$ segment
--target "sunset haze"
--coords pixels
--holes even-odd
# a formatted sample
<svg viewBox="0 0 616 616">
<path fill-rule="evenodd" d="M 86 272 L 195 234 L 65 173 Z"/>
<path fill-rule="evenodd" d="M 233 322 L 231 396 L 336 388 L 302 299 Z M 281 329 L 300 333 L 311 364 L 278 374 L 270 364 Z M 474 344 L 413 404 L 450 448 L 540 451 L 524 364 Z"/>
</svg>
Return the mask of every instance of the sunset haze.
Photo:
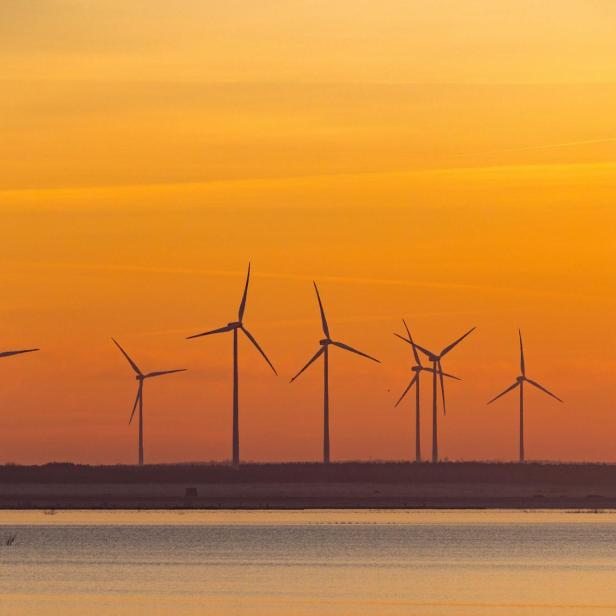
<svg viewBox="0 0 616 616">
<path fill-rule="evenodd" d="M 244 321 L 277 367 L 277 378 L 246 340 L 239 341 L 242 459 L 260 461 L 320 460 L 322 453 L 322 371 L 317 364 L 292 385 L 287 382 L 315 352 L 322 331 L 312 280 L 317 280 L 333 336 L 381 360 L 382 366 L 332 348 L 330 355 L 332 460 L 414 459 L 414 397 L 393 408 L 410 377 L 411 349 L 393 336 L 406 318 L 417 343 L 437 351 L 475 325 L 478 329 L 442 361 L 445 369 L 464 380 L 448 383 L 447 416 L 440 415 L 440 457 L 451 460 L 516 460 L 518 421 L 515 395 L 485 405 L 519 374 L 518 327 L 524 333 L 527 373 L 565 400 L 564 405 L 531 390 L 526 393 L 526 455 L 529 460 L 616 461 L 616 206 L 616 8 L 610 0 L 511 0 L 238 2 L 234 1 L 5 0 L 0 7 L 0 211 L 2 215 L 0 351 L 40 346 L 41 352 L 0 360 L 0 462 L 136 463 L 137 431 L 128 421 L 136 389 L 129 367 L 110 339 L 115 337 L 145 371 L 188 367 L 187 373 L 149 382 L 145 394 L 145 454 L 148 462 L 229 460 L 231 453 L 232 341 L 228 335 L 186 340 L 189 335 L 224 325 L 236 317 L 248 261 L 253 272 Z M 422 448 L 429 453 L 431 389 L 424 379 Z"/>
</svg>

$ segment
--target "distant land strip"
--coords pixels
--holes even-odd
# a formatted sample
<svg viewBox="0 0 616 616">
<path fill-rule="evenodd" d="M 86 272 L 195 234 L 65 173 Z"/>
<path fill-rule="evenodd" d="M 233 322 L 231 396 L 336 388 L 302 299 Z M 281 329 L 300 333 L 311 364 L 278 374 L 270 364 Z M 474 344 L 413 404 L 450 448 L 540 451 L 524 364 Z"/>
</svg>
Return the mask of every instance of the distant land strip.
<svg viewBox="0 0 616 616">
<path fill-rule="evenodd" d="M 37 466 L 0 465 L 0 509 L 367 509 L 567 509 L 616 510 L 616 465 L 606 464 L 507 463 L 449 462 L 436 464 L 391 462 L 373 463 L 343 462 L 326 466 L 317 463 L 245 464 L 237 468 L 227 464 L 179 464 L 130 466 L 126 465 L 94 466 L 54 463 Z"/>
</svg>

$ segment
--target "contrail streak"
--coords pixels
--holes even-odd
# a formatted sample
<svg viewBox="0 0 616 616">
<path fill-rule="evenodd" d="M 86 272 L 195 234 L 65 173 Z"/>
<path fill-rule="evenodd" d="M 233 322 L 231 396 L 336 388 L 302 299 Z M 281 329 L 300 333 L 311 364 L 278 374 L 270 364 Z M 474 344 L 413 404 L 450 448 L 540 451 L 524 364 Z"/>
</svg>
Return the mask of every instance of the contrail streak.
<svg viewBox="0 0 616 616">
<path fill-rule="evenodd" d="M 477 156 L 488 154 L 494 154 L 508 152 L 542 150 L 555 149 L 602 143 L 612 143 L 616 142 L 616 136 L 607 138 L 584 140 L 567 142 L 544 144 L 540 144 L 499 149 L 480 152 L 466 153 L 460 153 L 455 155 L 456 157 Z"/>
</svg>

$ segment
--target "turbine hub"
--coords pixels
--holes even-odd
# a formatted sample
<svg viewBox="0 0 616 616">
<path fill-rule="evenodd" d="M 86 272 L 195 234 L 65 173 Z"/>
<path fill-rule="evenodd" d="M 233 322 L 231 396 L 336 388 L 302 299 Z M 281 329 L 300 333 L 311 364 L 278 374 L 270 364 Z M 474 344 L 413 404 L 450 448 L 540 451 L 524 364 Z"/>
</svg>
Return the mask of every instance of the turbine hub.
<svg viewBox="0 0 616 616">
<path fill-rule="evenodd" d="M 332 342 L 328 339 L 321 339 L 319 342 L 320 345 L 322 346 L 326 346 L 330 344 Z"/>
<path fill-rule="evenodd" d="M 238 321 L 239 322 L 231 322 L 227 325 L 229 328 L 236 329 L 240 327 L 241 327 L 242 323 Z"/>
<path fill-rule="evenodd" d="M 413 366 L 411 369 L 412 372 L 418 373 L 422 371 L 423 369 L 423 367 L 419 366 Z"/>
<path fill-rule="evenodd" d="M 137 381 L 141 381 L 145 379 L 144 375 L 136 375 L 135 378 Z"/>
<path fill-rule="evenodd" d="M 523 376 L 518 376 L 516 380 L 517 380 L 518 383 L 522 383 L 525 379 L 525 377 Z"/>
</svg>

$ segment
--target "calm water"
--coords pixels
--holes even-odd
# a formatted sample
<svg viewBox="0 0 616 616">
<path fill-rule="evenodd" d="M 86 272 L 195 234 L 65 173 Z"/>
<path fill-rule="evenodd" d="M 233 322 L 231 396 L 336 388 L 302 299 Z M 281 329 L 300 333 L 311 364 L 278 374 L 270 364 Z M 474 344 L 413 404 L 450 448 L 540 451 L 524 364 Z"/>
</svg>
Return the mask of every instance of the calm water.
<svg viewBox="0 0 616 616">
<path fill-rule="evenodd" d="M 396 615 L 573 615 L 616 614 L 616 514 L 561 512 L 451 512 L 317 511 L 313 512 L 58 512 L 53 515 L 35 512 L 0 512 L 0 615 L 37 614 L 128 614 L 349 615 L 373 614 Z M 17 535 L 12 546 L 3 545 L 9 535 Z"/>
</svg>

